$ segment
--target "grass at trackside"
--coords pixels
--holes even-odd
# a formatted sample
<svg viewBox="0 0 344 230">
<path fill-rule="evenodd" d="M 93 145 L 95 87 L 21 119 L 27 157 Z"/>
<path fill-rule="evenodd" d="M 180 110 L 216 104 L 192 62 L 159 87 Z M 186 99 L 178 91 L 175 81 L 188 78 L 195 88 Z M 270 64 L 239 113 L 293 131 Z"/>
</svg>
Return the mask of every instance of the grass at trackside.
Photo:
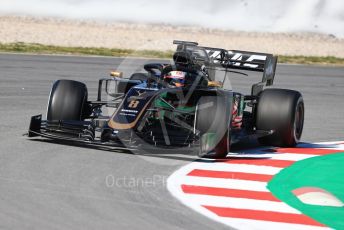
<svg viewBox="0 0 344 230">
<path fill-rule="evenodd" d="M 28 43 L 18 42 L 16 43 L 0 43 L 0 52 L 30 53 L 41 54 L 54 54 L 87 55 L 108 56 L 123 57 L 127 56 L 138 57 L 167 58 L 172 57 L 172 51 L 167 51 L 141 50 L 122 49 L 112 48 L 108 48 L 98 47 L 100 48 L 92 47 L 67 47 L 61 46 L 45 45 L 34 43 Z"/>
<path fill-rule="evenodd" d="M 165 51 L 143 50 L 120 49 L 116 48 L 109 48 L 81 47 L 67 47 L 61 46 L 45 45 L 34 43 L 28 43 L 18 42 L 16 43 L 0 43 L 0 52 L 26 53 L 45 54 L 89 55 L 107 56 L 124 57 L 128 56 L 135 57 L 162 58 L 171 58 L 174 51 Z M 306 64 L 313 64 L 336 65 L 344 65 L 344 58 L 339 58 L 331 56 L 324 57 L 310 56 L 289 56 L 279 55 L 279 63 Z"/>
<path fill-rule="evenodd" d="M 289 56 L 279 55 L 278 58 L 279 63 L 299 64 L 314 64 L 333 65 L 344 65 L 344 58 L 339 58 L 331 56 L 322 57 L 312 56 Z"/>
</svg>

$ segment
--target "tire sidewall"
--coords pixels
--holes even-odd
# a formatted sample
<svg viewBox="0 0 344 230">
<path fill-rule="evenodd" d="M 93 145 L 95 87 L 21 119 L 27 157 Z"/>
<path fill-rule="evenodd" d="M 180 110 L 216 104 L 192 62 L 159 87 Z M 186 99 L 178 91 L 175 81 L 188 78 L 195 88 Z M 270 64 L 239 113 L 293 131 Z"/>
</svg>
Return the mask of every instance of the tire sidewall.
<svg viewBox="0 0 344 230">
<path fill-rule="evenodd" d="M 272 135 L 264 137 L 258 139 L 260 143 L 265 145 L 280 146 L 295 146 L 300 140 L 302 132 L 302 126 L 299 130 L 301 135 L 296 135 L 296 126 L 295 122 L 297 109 L 301 106 L 302 110 L 301 122 L 303 127 L 304 111 L 304 104 L 302 96 L 298 91 L 283 89 L 265 89 L 261 94 L 259 100 L 257 111 L 256 124 L 256 128 L 259 130 L 264 130 L 268 131 L 273 130 L 274 132 Z"/>
<path fill-rule="evenodd" d="M 47 120 L 75 120 L 79 121 L 84 120 L 86 116 L 85 112 L 86 108 L 88 94 L 86 85 L 81 82 L 70 80 L 56 80 L 53 85 L 49 96 L 47 110 Z"/>
</svg>

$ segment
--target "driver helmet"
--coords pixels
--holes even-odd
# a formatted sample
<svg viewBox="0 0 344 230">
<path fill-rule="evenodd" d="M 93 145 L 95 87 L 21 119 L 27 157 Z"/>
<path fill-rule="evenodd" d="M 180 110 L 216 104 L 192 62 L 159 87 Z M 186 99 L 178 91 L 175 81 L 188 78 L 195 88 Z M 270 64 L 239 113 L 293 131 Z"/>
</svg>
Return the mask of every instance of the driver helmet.
<svg viewBox="0 0 344 230">
<path fill-rule="evenodd" d="M 185 83 L 186 73 L 187 72 L 179 71 L 171 71 L 165 75 L 164 76 L 163 80 L 170 86 L 175 87 L 183 87 Z"/>
</svg>

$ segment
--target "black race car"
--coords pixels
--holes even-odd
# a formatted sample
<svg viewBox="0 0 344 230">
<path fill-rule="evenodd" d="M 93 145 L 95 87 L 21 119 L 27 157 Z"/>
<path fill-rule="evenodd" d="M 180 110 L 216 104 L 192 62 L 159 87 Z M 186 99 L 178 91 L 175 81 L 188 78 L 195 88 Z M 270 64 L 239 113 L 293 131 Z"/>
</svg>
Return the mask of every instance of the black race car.
<svg viewBox="0 0 344 230">
<path fill-rule="evenodd" d="M 81 143 L 86 145 L 103 146 L 136 150 L 158 147 L 169 149 L 177 149 L 181 148 L 196 150 L 200 157 L 219 158 L 225 157 L 230 150 L 231 144 L 247 137 L 255 136 L 261 144 L 275 146 L 295 146 L 299 141 L 302 133 L 304 118 L 304 104 L 302 96 L 299 92 L 286 89 L 264 89 L 265 86 L 271 86 L 274 80 L 277 58 L 270 54 L 212 48 L 199 46 L 197 42 L 173 41 L 178 46 L 173 56 L 174 64 L 152 63 L 144 65 L 145 73 L 136 73 L 127 78 L 123 78 L 123 73 L 114 71 L 111 77 L 99 80 L 97 101 L 89 101 L 86 84 L 71 80 L 58 80 L 54 82 L 50 93 L 46 120 L 42 120 L 42 115 L 32 116 L 28 136 L 33 137 L 40 136 L 60 140 Z M 230 74 L 238 74 L 247 75 L 248 70 L 262 72 L 262 81 L 252 85 L 250 95 L 244 95 L 229 88 Z M 104 108 L 113 108 L 113 114 L 104 114 Z M 103 100 L 105 91 L 107 100 Z"/>
</svg>

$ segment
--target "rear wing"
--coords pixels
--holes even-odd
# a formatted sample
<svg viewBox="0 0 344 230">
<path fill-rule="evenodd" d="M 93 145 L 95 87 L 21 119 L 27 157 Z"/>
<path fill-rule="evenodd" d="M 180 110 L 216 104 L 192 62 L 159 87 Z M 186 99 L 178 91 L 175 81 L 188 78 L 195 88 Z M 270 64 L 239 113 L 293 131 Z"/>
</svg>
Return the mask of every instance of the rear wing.
<svg viewBox="0 0 344 230">
<path fill-rule="evenodd" d="M 207 47 L 203 47 L 206 51 L 210 59 L 210 63 L 212 63 L 216 66 L 219 66 L 230 69 L 234 69 L 250 71 L 262 72 L 263 74 L 262 82 L 264 82 L 268 86 L 273 84 L 276 69 L 277 61 L 278 57 L 271 54 L 245 51 L 216 49 Z"/>
<path fill-rule="evenodd" d="M 263 72 L 262 82 L 259 83 L 264 83 L 268 86 L 273 84 L 276 69 L 277 61 L 277 56 L 273 56 L 272 54 L 245 51 L 233 50 L 228 50 L 217 48 L 199 46 L 197 42 L 183 41 L 178 41 L 176 40 L 172 43 L 177 45 L 177 52 L 184 51 L 194 53 L 196 53 L 195 58 L 199 58 L 203 59 L 205 56 L 207 60 L 204 60 L 204 64 L 216 67 L 221 67 L 227 69 L 234 69 L 241 70 Z M 204 52 L 204 55 L 201 53 Z"/>
</svg>

